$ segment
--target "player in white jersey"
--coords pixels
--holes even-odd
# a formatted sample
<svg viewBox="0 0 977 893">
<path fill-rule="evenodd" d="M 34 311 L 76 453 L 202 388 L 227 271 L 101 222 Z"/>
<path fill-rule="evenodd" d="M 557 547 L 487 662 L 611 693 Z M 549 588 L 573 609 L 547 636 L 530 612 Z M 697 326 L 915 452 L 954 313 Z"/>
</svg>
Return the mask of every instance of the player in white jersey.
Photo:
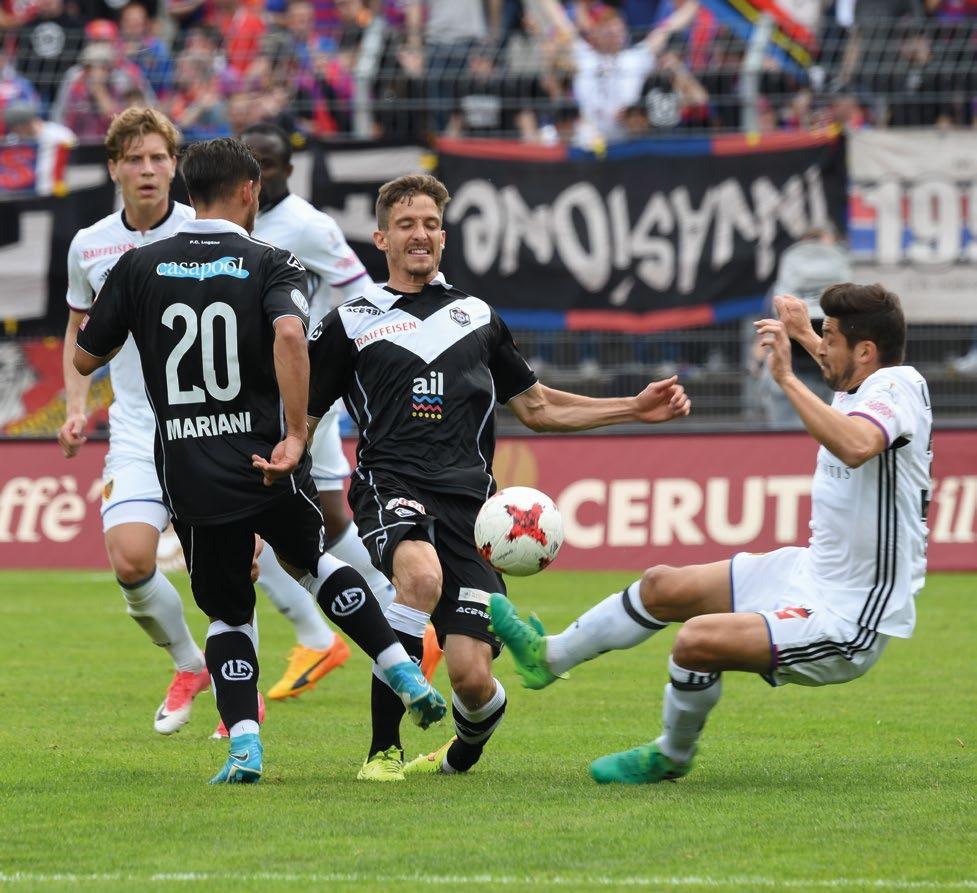
<svg viewBox="0 0 977 893">
<path fill-rule="evenodd" d="M 593 761 L 590 772 L 597 783 L 651 783 L 687 775 L 707 716 L 719 699 L 723 670 L 757 672 L 773 685 L 791 683 L 814 686 L 851 681 L 866 672 L 878 659 L 890 638 L 910 638 L 915 622 L 914 598 L 925 582 L 927 515 L 930 493 L 932 415 L 926 381 L 913 367 L 902 365 L 907 331 L 899 299 L 879 285 L 864 286 L 845 283 L 829 287 L 820 300 L 825 316 L 822 339 L 812 330 L 804 301 L 786 295 L 774 299 L 779 318 L 755 323 L 770 372 L 820 447 L 812 487 L 811 539 L 807 548 L 789 547 L 762 554 L 739 553 L 729 560 L 686 568 L 652 567 L 639 580 L 590 609 L 559 635 L 547 637 L 535 617 L 525 624 L 502 596 L 490 597 L 493 631 L 508 645 L 526 687 L 543 688 L 572 667 L 607 651 L 635 646 L 672 622 L 683 622 L 669 658 L 670 681 L 665 688 L 662 735 L 655 741 Z M 836 397 L 829 407 L 792 373 L 789 338 L 796 340 L 815 357 Z"/>
<path fill-rule="evenodd" d="M 210 685 L 203 654 L 187 628 L 179 593 L 155 565 L 159 535 L 169 523 L 154 464 L 155 422 L 147 401 L 138 353 L 131 336 L 109 365 L 114 401 L 110 408 L 110 444 L 105 464 L 101 513 L 108 556 L 127 603 L 127 611 L 157 645 L 166 649 L 175 664 L 176 674 L 154 719 L 155 730 L 166 735 L 176 731 L 188 721 L 193 697 Z M 120 189 L 123 208 L 78 232 L 69 247 L 67 302 L 70 308 L 64 346 L 66 420 L 58 435 L 65 457 L 72 458 L 85 443 L 86 407 L 90 379 L 79 374 L 72 363 L 79 328 L 111 269 L 127 250 L 169 237 L 194 215 L 192 208 L 172 201 L 169 188 L 176 171 L 178 131 L 164 115 L 152 109 L 129 108 L 114 119 L 105 138 L 109 173 Z"/>
<path fill-rule="evenodd" d="M 286 133 L 272 124 L 258 124 L 247 129 L 241 137 L 261 164 L 262 176 L 259 211 L 253 233 L 256 238 L 292 252 L 309 273 L 310 331 L 333 306 L 358 296 L 371 278 L 333 219 L 288 190 L 288 178 L 292 172 L 291 145 Z M 345 642 L 331 630 L 308 593 L 280 567 L 271 549 L 264 549 L 259 560 L 261 586 L 282 613 L 295 623 L 298 643 L 291 653 L 285 675 L 268 691 L 269 698 L 280 699 L 301 694 L 350 655 Z M 326 550 L 356 568 L 366 579 L 384 608 L 393 598 L 393 589 L 385 577 L 374 568 L 354 523 L 345 510 L 343 486 L 351 471 L 342 449 L 337 411 L 336 406 L 320 420 L 310 447 L 313 463 L 312 476 L 317 488 L 326 528 Z"/>
</svg>

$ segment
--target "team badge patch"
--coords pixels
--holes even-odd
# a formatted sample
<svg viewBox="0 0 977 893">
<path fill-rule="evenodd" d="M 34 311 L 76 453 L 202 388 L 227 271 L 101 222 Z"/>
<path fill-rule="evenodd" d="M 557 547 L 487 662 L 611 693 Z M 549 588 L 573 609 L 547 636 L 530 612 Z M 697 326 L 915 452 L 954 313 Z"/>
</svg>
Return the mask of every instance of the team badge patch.
<svg viewBox="0 0 977 893">
<path fill-rule="evenodd" d="M 470 325 L 471 319 L 468 313 L 456 307 L 452 307 L 449 311 L 450 318 L 461 327 L 466 327 Z"/>
<path fill-rule="evenodd" d="M 114 479 L 110 479 L 104 484 L 102 492 L 102 497 L 103 501 L 107 502 L 110 498 L 114 485 Z"/>
<path fill-rule="evenodd" d="M 304 315 L 308 316 L 310 311 L 309 305 L 305 297 L 299 289 L 292 289 L 290 296 L 292 301 L 299 310 L 301 310 Z"/>
</svg>

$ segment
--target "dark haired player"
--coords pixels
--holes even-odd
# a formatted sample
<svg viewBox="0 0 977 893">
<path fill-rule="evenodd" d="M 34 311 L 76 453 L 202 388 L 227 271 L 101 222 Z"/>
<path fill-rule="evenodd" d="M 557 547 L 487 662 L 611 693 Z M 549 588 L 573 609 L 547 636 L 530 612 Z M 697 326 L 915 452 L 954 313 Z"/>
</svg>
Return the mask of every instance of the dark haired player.
<svg viewBox="0 0 977 893">
<path fill-rule="evenodd" d="M 262 536 L 315 597 L 326 615 L 374 659 L 387 683 L 423 728 L 446 713 L 444 701 L 427 683 L 391 630 L 362 575 L 324 551 L 324 526 L 309 472 L 307 441 L 308 354 L 305 331 L 308 309 L 304 268 L 292 255 L 251 238 L 260 187 L 260 167 L 252 154 L 237 140 L 219 139 L 189 146 L 180 167 L 197 217 L 169 238 L 127 253 L 117 263 L 79 332 L 74 363 L 87 376 L 110 359 L 131 333 L 137 346 L 156 427 L 155 456 L 159 480 L 187 559 L 194 599 L 211 620 L 205 650 L 206 664 L 214 683 L 219 713 L 230 734 L 230 757 L 211 783 L 258 782 L 262 771 L 262 746 L 258 735 L 257 652 L 253 617 L 255 596 L 250 577 L 256 534 Z"/>
<path fill-rule="evenodd" d="M 898 297 L 880 286 L 845 283 L 829 287 L 820 300 L 825 316 L 822 338 L 813 331 L 804 301 L 788 296 L 774 298 L 779 320 L 765 319 L 755 323 L 772 376 L 820 446 L 812 487 L 811 542 L 807 548 L 787 547 L 763 554 L 739 553 L 729 560 L 681 568 L 652 566 L 634 583 L 591 608 L 559 635 L 545 637 L 537 619 L 524 624 L 504 598 L 493 595 L 490 606 L 494 631 L 509 647 L 526 687 L 542 689 L 575 665 L 611 650 L 634 647 L 673 621 L 682 623 L 669 658 L 669 682 L 665 687 L 662 734 L 654 741 L 594 760 L 589 771 L 597 783 L 651 783 L 678 778 L 689 773 L 701 731 L 720 695 L 723 670 L 759 673 L 773 686 L 789 683 L 816 686 L 849 682 L 870 670 L 892 637 L 909 638 L 915 623 L 914 598 L 924 584 L 932 444 L 932 416 L 927 383 L 915 368 L 903 364 L 907 329 Z M 829 407 L 791 372 L 791 337 L 819 362 L 826 382 L 837 393 Z"/>
</svg>

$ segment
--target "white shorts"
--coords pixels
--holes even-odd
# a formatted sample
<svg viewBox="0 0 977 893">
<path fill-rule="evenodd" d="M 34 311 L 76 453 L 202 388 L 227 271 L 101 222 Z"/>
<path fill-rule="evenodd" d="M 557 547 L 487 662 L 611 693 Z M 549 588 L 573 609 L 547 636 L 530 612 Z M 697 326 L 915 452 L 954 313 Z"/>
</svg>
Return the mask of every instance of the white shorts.
<svg viewBox="0 0 977 893">
<path fill-rule="evenodd" d="M 114 458 L 110 452 L 107 457 L 103 474 L 103 486 L 101 512 L 103 523 L 103 532 L 121 524 L 137 522 L 149 524 L 162 531 L 168 526 L 170 514 L 163 500 L 154 461 L 150 459 Z"/>
<path fill-rule="evenodd" d="M 771 641 L 773 671 L 764 677 L 773 685 L 791 683 L 814 686 L 848 682 L 866 673 L 879 658 L 888 641 L 888 636 L 864 628 L 831 612 L 820 599 L 817 584 L 807 571 L 804 547 L 787 547 L 767 553 L 738 553 L 731 561 L 732 610 L 736 613 L 758 612 L 767 623 Z"/>
<path fill-rule="evenodd" d="M 349 464 L 343 452 L 339 428 L 339 412 L 334 406 L 321 419 L 316 429 L 310 449 L 313 465 L 311 474 L 318 491 L 341 491 L 351 472 Z"/>
</svg>

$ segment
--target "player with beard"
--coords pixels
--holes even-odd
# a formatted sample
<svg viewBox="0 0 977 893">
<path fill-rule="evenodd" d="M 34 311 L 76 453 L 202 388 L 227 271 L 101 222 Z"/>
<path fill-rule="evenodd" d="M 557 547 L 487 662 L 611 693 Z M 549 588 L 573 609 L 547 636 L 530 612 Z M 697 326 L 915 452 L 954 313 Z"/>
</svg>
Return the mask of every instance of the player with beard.
<svg viewBox="0 0 977 893">
<path fill-rule="evenodd" d="M 740 553 L 728 560 L 683 568 L 651 566 L 639 580 L 593 607 L 557 636 L 545 636 L 537 619 L 524 624 L 506 599 L 493 594 L 490 604 L 493 628 L 509 649 L 527 688 L 547 687 L 572 667 L 612 650 L 635 647 L 672 622 L 682 623 L 669 658 L 661 735 L 654 741 L 594 760 L 589 771 L 597 783 L 652 783 L 680 778 L 690 772 L 702 728 L 719 699 L 724 670 L 757 673 L 774 686 L 790 683 L 811 686 L 846 683 L 866 673 L 878 660 L 891 637 L 910 638 L 915 624 L 915 597 L 924 584 L 932 454 L 932 415 L 927 383 L 917 370 L 903 364 L 907 327 L 898 297 L 880 286 L 845 283 L 829 286 L 819 300 L 825 316 L 822 338 L 812 329 L 805 304 L 799 297 L 779 296 L 773 301 L 779 317 L 755 323 L 771 375 L 820 447 L 811 490 L 810 546 L 786 547 L 762 554 Z M 794 374 L 791 364 L 791 337 L 817 359 L 827 383 L 836 393 L 829 407 Z"/>
<path fill-rule="evenodd" d="M 230 735 L 230 755 L 211 783 L 250 783 L 261 779 L 263 748 L 259 737 L 257 636 L 254 626 L 255 595 L 250 575 L 256 537 L 269 542 L 294 578 L 301 579 L 328 617 L 373 659 L 387 685 L 422 728 L 444 717 L 446 703 L 424 678 L 390 628 L 361 573 L 324 551 L 325 531 L 310 473 L 311 461 L 307 452 L 309 368 L 305 269 L 292 254 L 251 238 L 260 187 L 260 165 L 246 147 L 236 140 L 218 139 L 189 146 L 180 165 L 198 219 L 186 221 L 172 237 L 125 253 L 113 269 L 79 330 L 73 363 L 81 375 L 89 375 L 116 355 L 130 335 L 138 351 L 156 432 L 155 457 L 158 480 L 186 556 L 194 599 L 210 619 L 205 652 L 220 715 Z"/>
<path fill-rule="evenodd" d="M 432 620 L 442 645 L 452 689 L 456 737 L 434 752 L 404 765 L 399 732 L 403 709 L 375 667 L 372 700 L 373 737 L 358 778 L 373 781 L 397 781 L 414 772 L 465 773 L 478 761 L 490 736 L 503 719 L 507 701 L 503 686 L 493 675 L 492 662 L 501 647 L 489 628 L 488 594 L 502 588 L 501 579 L 480 555 L 474 543 L 474 517 L 495 486 L 491 467 L 495 443 L 494 410 L 497 403 L 507 404 L 525 426 L 537 431 L 575 431 L 623 422 L 658 422 L 689 414 L 689 400 L 675 378 L 651 384 L 635 397 L 597 399 L 557 391 L 540 384 L 517 349 L 504 322 L 486 302 L 451 287 L 438 271 L 444 242 L 443 211 L 449 197 L 444 185 L 432 176 L 410 174 L 380 188 L 374 244 L 386 255 L 389 276 L 387 286 L 366 285 L 360 297 L 332 310 L 310 336 L 311 374 L 310 415 L 323 415 L 340 396 L 361 429 L 349 498 L 355 520 L 373 561 L 395 585 L 396 596 L 385 615 L 409 654 L 419 660 L 425 626 Z"/>
</svg>

